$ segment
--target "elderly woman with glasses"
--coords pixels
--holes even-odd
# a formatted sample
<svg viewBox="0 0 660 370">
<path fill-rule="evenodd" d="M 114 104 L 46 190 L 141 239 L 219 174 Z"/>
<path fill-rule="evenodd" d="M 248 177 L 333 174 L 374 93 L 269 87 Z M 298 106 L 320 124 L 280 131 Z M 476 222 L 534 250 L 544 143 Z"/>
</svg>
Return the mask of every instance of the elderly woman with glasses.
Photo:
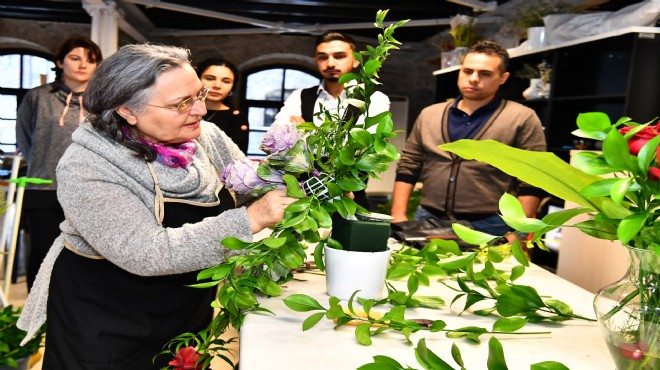
<svg viewBox="0 0 660 370">
<path fill-rule="evenodd" d="M 73 135 L 73 141 L 57 167 L 58 195 L 66 216 L 61 234 L 50 249 L 27 301 L 18 325 L 28 331 L 27 339 L 48 319 L 43 369 L 158 369 L 166 366 L 168 359 L 162 356 L 152 360 L 169 340 L 182 333 L 200 331 L 211 321 L 215 290 L 185 287 L 196 282 L 197 271 L 222 262 L 232 254 L 219 243 L 229 236 L 251 242 L 253 234 L 280 221 L 285 207 L 293 201 L 283 190 L 275 190 L 256 200 L 237 197 L 224 188 L 219 178 L 224 167 L 233 160 L 245 158 L 240 149 L 216 126 L 201 120 L 206 113 L 204 102 L 207 92 L 191 66 L 189 52 L 182 48 L 145 44 L 122 47 L 98 67 L 86 90 L 84 105 L 90 114 Z M 244 201 L 253 201 L 248 207 L 240 206 Z"/>
</svg>

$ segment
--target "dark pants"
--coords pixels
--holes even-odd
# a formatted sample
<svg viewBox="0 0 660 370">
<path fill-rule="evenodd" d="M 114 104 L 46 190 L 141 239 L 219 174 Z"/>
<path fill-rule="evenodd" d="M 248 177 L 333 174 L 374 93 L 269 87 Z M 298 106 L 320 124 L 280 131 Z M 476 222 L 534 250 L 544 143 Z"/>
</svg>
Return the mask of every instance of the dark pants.
<svg viewBox="0 0 660 370">
<path fill-rule="evenodd" d="M 27 282 L 28 292 L 30 291 L 42 262 L 47 254 L 54 241 L 61 233 L 59 226 L 65 219 L 64 212 L 57 202 L 55 191 L 26 191 L 23 209 L 27 228 L 30 235 L 30 247 L 27 260 Z"/>
</svg>

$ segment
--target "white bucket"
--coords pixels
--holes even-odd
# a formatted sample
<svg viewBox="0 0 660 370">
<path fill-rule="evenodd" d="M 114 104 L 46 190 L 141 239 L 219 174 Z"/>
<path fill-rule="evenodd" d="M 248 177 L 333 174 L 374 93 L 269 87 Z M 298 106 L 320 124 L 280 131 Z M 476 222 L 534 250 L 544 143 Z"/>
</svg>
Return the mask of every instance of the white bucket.
<svg viewBox="0 0 660 370">
<path fill-rule="evenodd" d="M 334 296 L 347 301 L 355 291 L 359 290 L 356 296 L 368 299 L 380 299 L 386 296 L 385 281 L 391 254 L 389 247 L 386 251 L 376 252 L 370 252 L 348 251 L 326 247 L 324 248 L 326 275 L 326 281 L 327 291 L 330 296 Z"/>
</svg>

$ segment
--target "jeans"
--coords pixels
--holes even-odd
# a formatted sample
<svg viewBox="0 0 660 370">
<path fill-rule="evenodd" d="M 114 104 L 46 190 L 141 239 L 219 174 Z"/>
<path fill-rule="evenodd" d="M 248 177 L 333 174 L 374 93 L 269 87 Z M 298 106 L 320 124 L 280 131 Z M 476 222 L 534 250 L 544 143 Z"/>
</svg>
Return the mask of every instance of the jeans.
<svg viewBox="0 0 660 370">
<path fill-rule="evenodd" d="M 506 224 L 498 214 L 494 214 L 483 219 L 471 222 L 473 229 L 492 235 L 497 236 L 501 236 L 505 234 L 510 231 L 510 227 Z M 417 208 L 415 216 L 415 220 L 421 220 L 430 218 L 435 217 L 425 209 L 421 206 Z"/>
</svg>

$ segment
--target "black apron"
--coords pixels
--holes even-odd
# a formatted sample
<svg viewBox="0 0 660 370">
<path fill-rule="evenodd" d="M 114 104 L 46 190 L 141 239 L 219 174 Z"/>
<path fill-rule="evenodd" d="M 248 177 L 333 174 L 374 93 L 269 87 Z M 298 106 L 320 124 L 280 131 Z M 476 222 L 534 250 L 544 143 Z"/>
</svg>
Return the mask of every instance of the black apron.
<svg viewBox="0 0 660 370">
<path fill-rule="evenodd" d="M 132 274 L 103 259 L 86 258 L 64 247 L 55 264 L 52 275 L 48 303 L 46 346 L 43 369 L 74 370 L 94 370 L 98 369 L 129 370 L 159 369 L 165 367 L 172 357 L 166 354 L 154 358 L 168 341 L 181 334 L 188 332 L 196 333 L 206 327 L 212 319 L 213 309 L 210 304 L 215 298 L 216 288 L 199 289 L 184 286 L 195 283 L 198 271 L 168 276 L 145 277 Z M 231 193 L 223 187 L 218 194 L 219 204 L 204 205 L 173 201 L 161 197 L 162 212 L 159 219 L 164 227 L 177 228 L 186 223 L 196 223 L 207 217 L 215 216 L 237 205 Z M 156 183 L 156 193 L 161 194 L 155 175 L 150 167 Z"/>
</svg>

